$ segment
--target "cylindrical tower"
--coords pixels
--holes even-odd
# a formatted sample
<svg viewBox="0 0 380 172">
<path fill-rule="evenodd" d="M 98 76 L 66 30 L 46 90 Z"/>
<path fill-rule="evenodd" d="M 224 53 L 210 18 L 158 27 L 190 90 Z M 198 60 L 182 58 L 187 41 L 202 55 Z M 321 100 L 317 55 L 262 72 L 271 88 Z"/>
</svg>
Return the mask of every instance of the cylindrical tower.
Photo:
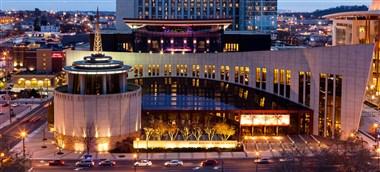
<svg viewBox="0 0 380 172">
<path fill-rule="evenodd" d="M 84 60 L 74 62 L 72 66 L 65 66 L 63 70 L 67 73 L 68 85 L 59 87 L 55 90 L 54 101 L 54 110 L 55 108 L 54 119 L 55 135 L 58 146 L 66 149 L 80 151 L 106 151 L 112 148 L 113 144 L 139 131 L 141 126 L 141 87 L 134 85 L 129 85 L 126 83 L 128 72 L 132 67 L 122 64 L 124 62 L 112 60 L 111 57 L 98 53 L 84 58 Z"/>
</svg>

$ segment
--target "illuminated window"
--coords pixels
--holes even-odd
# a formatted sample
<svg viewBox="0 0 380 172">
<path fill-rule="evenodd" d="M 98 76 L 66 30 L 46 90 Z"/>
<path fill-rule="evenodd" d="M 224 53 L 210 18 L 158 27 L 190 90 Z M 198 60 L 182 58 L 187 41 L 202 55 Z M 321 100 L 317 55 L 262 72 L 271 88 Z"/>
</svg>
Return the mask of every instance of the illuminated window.
<svg viewBox="0 0 380 172">
<path fill-rule="evenodd" d="M 200 66 L 198 65 L 192 65 L 192 76 L 195 77 L 200 77 Z"/>
<path fill-rule="evenodd" d="M 274 84 L 273 87 L 273 92 L 276 94 L 278 94 L 279 78 L 279 71 L 278 69 L 274 69 L 273 84 Z"/>
<path fill-rule="evenodd" d="M 176 72 L 177 76 L 187 76 L 187 65 L 176 65 Z"/>
<path fill-rule="evenodd" d="M 206 78 L 211 78 L 215 79 L 215 65 L 205 65 L 204 76 Z"/>
<path fill-rule="evenodd" d="M 221 80 L 223 80 L 228 81 L 229 79 L 229 69 L 230 71 L 229 66 L 221 66 L 221 74 L 220 72 L 221 76 Z"/>
<path fill-rule="evenodd" d="M 266 89 L 267 69 L 265 68 L 256 68 L 256 88 L 260 88 L 264 90 Z"/>
<path fill-rule="evenodd" d="M 171 76 L 172 72 L 172 65 L 170 64 L 165 64 L 164 67 L 164 75 L 167 76 Z"/>
<path fill-rule="evenodd" d="M 142 77 L 143 75 L 143 65 L 134 65 L 134 69 L 133 67 L 134 73 L 134 77 Z"/>
<path fill-rule="evenodd" d="M 159 76 L 159 65 L 148 65 L 148 76 Z"/>
<path fill-rule="evenodd" d="M 226 43 L 224 47 L 224 52 L 238 52 L 239 50 L 239 44 L 237 43 Z"/>
</svg>

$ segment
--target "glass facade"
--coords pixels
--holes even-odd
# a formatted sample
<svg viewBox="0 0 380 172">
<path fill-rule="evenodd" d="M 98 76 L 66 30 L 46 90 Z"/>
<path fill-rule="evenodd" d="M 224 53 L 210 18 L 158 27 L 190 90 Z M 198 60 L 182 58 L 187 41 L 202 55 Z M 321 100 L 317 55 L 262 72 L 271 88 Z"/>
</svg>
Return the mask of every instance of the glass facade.
<svg viewBox="0 0 380 172">
<path fill-rule="evenodd" d="M 318 133 L 322 136 L 335 138 L 335 137 L 339 138 L 341 134 L 341 107 L 342 85 L 342 76 L 338 75 L 322 73 L 320 74 L 319 95 L 319 106 L 318 129 Z"/>
<path fill-rule="evenodd" d="M 310 102 L 311 86 L 311 72 L 305 72 L 301 71 L 300 73 L 299 71 L 299 99 L 298 97 L 299 103 L 306 105 L 304 106 L 310 106 Z"/>
</svg>

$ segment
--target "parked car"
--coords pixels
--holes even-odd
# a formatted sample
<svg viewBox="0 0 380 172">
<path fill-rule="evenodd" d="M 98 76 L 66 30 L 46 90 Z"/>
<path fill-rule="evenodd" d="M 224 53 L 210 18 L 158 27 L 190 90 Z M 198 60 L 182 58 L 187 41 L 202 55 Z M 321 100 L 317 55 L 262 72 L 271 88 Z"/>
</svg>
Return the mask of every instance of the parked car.
<svg viewBox="0 0 380 172">
<path fill-rule="evenodd" d="M 110 167 L 117 165 L 116 164 L 116 162 L 111 160 L 103 160 L 99 162 L 98 165 L 100 166 L 107 167 L 105 166 Z"/>
<path fill-rule="evenodd" d="M 183 161 L 177 160 L 171 160 L 164 163 L 164 165 L 168 167 L 173 166 L 183 166 Z"/>
<path fill-rule="evenodd" d="M 262 164 L 269 164 L 271 161 L 267 158 L 260 158 L 262 159 L 257 159 L 256 158 L 255 163 Z"/>
<path fill-rule="evenodd" d="M 93 167 L 95 165 L 94 161 L 86 159 L 82 159 L 84 160 L 81 160 L 75 163 L 75 166 L 80 167 Z"/>
<path fill-rule="evenodd" d="M 10 107 L 16 107 L 20 105 L 15 103 L 10 105 L 12 106 Z"/>
<path fill-rule="evenodd" d="M 64 166 L 65 162 L 62 160 L 53 160 L 48 162 L 49 164 L 49 166 Z"/>
<path fill-rule="evenodd" d="M 134 164 L 134 166 L 151 166 L 152 164 L 153 163 L 149 160 L 139 160 L 141 161 L 136 161 Z"/>
<path fill-rule="evenodd" d="M 218 161 L 216 160 L 205 160 L 201 162 L 201 167 L 214 167 L 218 165 Z"/>
</svg>

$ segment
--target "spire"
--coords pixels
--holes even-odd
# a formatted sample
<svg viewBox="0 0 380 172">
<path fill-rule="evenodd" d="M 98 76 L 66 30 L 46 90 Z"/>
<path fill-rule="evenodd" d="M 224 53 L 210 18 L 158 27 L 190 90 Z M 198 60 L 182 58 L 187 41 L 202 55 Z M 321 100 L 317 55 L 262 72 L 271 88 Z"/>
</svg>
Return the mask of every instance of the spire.
<svg viewBox="0 0 380 172">
<path fill-rule="evenodd" d="M 95 28 L 94 43 L 93 50 L 94 50 L 96 54 L 101 54 L 102 50 L 102 43 L 100 30 L 99 19 L 99 8 L 97 8 L 96 21 Z"/>
</svg>

